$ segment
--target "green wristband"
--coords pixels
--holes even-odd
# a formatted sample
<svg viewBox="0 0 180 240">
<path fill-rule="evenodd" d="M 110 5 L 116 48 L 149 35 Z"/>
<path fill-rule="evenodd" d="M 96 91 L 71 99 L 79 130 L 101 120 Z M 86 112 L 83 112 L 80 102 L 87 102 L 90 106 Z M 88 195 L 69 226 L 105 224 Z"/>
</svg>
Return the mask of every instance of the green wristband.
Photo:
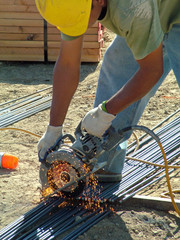
<svg viewBox="0 0 180 240">
<path fill-rule="evenodd" d="M 107 101 L 108 100 L 102 102 L 102 110 L 105 112 L 107 112 L 107 110 L 105 106 L 105 105 Z"/>
</svg>

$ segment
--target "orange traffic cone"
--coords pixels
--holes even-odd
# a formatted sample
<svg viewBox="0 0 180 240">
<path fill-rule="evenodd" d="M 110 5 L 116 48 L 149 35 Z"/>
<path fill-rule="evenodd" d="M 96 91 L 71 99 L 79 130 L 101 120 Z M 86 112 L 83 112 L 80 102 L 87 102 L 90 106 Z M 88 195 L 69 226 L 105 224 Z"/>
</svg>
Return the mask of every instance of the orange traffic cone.
<svg viewBox="0 0 180 240">
<path fill-rule="evenodd" d="M 10 154 L 4 153 L 5 152 L 0 152 L 0 168 L 15 169 L 17 167 L 18 163 L 18 159 L 17 157 Z"/>
</svg>

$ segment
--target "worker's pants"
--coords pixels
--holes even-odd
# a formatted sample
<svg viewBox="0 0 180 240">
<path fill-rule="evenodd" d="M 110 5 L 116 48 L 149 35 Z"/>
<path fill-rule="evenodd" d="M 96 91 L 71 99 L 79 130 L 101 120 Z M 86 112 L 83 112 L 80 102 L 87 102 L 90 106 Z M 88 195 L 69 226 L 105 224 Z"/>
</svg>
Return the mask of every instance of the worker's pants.
<svg viewBox="0 0 180 240">
<path fill-rule="evenodd" d="M 107 100 L 119 90 L 138 70 L 139 66 L 133 56 L 131 51 L 127 45 L 125 40 L 121 37 L 117 36 L 106 51 L 102 65 L 99 78 L 95 102 L 94 107 L 98 106 L 102 101 Z M 137 124 L 150 98 L 154 95 L 158 88 L 166 77 L 170 70 L 173 69 L 175 75 L 180 87 L 180 24 L 175 24 L 169 33 L 164 35 L 163 46 L 163 51 L 164 71 L 163 75 L 158 82 L 149 93 L 140 100 L 131 105 L 117 115 L 112 124 L 116 129 L 122 129 L 125 127 Z M 98 160 L 99 162 L 104 160 L 110 163 L 106 169 L 111 172 L 117 173 L 121 173 L 123 168 L 125 156 L 126 154 L 127 140 L 130 136 L 131 133 L 127 133 L 121 144 L 115 149 L 104 153 Z"/>
</svg>

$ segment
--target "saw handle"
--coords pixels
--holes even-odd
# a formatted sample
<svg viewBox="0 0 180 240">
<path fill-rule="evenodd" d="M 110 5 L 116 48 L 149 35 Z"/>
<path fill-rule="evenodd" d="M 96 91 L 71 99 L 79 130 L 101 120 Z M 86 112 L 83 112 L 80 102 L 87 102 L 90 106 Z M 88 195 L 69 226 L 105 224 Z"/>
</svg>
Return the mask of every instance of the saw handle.
<svg viewBox="0 0 180 240">
<path fill-rule="evenodd" d="M 77 138 L 81 136 L 83 136 L 83 134 L 81 129 L 82 119 L 76 128 L 75 132 L 74 133 L 76 137 Z"/>
</svg>

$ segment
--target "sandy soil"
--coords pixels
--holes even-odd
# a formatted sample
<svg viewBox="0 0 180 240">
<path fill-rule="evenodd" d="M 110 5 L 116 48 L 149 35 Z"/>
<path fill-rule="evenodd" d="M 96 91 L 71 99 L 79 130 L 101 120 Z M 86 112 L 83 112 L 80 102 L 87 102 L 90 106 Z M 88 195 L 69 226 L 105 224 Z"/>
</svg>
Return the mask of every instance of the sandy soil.
<svg viewBox="0 0 180 240">
<path fill-rule="evenodd" d="M 0 228 L 2 228 L 16 219 L 21 215 L 28 211 L 37 205 L 40 199 L 39 182 L 39 164 L 37 156 L 37 150 L 36 148 L 39 138 L 19 131 L 6 130 L 0 132 L 0 151 L 10 153 L 19 157 L 19 164 L 16 170 L 12 170 L 0 169 Z M 180 239 L 180 220 L 174 211 L 167 212 L 152 210 L 135 206 L 122 207 L 116 211 L 116 212 L 93 227 L 78 239 L 94 240 L 99 239 L 105 240 L 111 238 L 112 240 L 147 239 Z M 52 85 L 52 79 L 53 63 L 46 64 L 38 63 L 10 63 L 0 62 L 0 104 L 16 98 L 30 94 Z M 81 81 L 72 101 L 65 121 L 64 128 L 66 132 L 73 133 L 76 126 L 87 111 L 92 108 L 95 95 L 98 76 L 102 61 L 98 64 L 82 64 L 81 71 Z M 167 78 L 156 94 L 151 100 L 142 117 L 139 123 L 152 128 L 166 117 L 177 110 L 180 104 L 180 92 L 176 81 L 173 72 L 170 72 Z M 44 134 L 49 118 L 49 109 L 13 124 L 11 127 L 22 128 L 33 132 L 40 135 Z M 160 197 L 161 193 L 167 191 L 166 179 L 164 179 L 148 189 L 144 190 L 141 194 Z M 180 172 L 176 171 L 171 176 L 171 182 L 173 189 L 179 188 Z M 111 33 L 105 31 L 105 44 L 102 52 L 103 54 L 113 37 Z M 180 198 L 177 193 L 177 198 Z"/>
</svg>

